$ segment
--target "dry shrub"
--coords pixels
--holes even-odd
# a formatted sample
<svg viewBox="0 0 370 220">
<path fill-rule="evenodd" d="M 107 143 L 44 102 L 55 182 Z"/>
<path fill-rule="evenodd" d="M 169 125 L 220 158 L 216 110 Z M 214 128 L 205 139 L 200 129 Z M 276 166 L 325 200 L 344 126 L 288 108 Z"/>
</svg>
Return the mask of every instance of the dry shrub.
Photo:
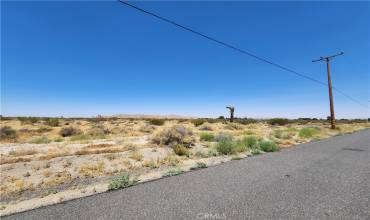
<svg viewBox="0 0 370 220">
<path fill-rule="evenodd" d="M 7 164 L 17 163 L 22 162 L 30 162 L 31 160 L 30 158 L 16 157 L 17 158 L 5 156 L 1 155 L 0 165 Z"/>
<path fill-rule="evenodd" d="M 156 144 L 163 145 L 168 145 L 172 147 L 177 146 L 175 145 L 181 144 L 187 147 L 189 147 L 194 143 L 195 139 L 193 135 L 193 133 L 191 129 L 186 127 L 182 125 L 175 125 L 173 126 L 165 129 L 156 133 L 152 139 L 152 142 Z"/>
<path fill-rule="evenodd" d="M 104 166 L 105 166 L 104 162 L 101 161 L 96 164 L 85 164 L 80 167 L 79 172 L 81 174 L 86 177 L 94 177 L 100 175 L 104 173 Z"/>
<path fill-rule="evenodd" d="M 111 153 L 115 153 L 122 152 L 127 150 L 127 148 L 117 147 L 113 147 L 115 148 L 108 148 L 98 149 L 94 149 L 84 148 L 75 152 L 76 155 L 81 155 L 96 154 Z"/>
<path fill-rule="evenodd" d="M 111 133 L 110 130 L 103 125 L 99 123 L 99 124 L 94 125 L 88 132 L 89 135 L 93 137 L 99 138 L 103 138 L 107 135 Z"/>
<path fill-rule="evenodd" d="M 92 144 L 85 147 L 84 148 L 94 149 L 99 148 L 104 148 L 111 147 L 114 145 L 110 144 L 103 143 L 101 144 Z"/>
<path fill-rule="evenodd" d="M 208 131 L 213 131 L 214 129 L 212 125 L 209 123 L 207 122 L 203 124 L 199 127 L 199 130 Z"/>
<path fill-rule="evenodd" d="M 140 161 L 143 159 L 143 154 L 141 152 L 137 151 L 133 151 L 130 156 L 130 158 L 135 160 Z"/>
<path fill-rule="evenodd" d="M 42 183 L 44 187 L 50 187 L 58 185 L 65 183 L 70 183 L 72 181 L 72 177 L 71 173 L 66 170 L 62 170 L 64 171 L 57 172 L 54 176 L 55 177 L 45 180 L 43 180 L 43 183 Z"/>
<path fill-rule="evenodd" d="M 8 126 L 3 126 L 5 127 L 1 127 L 0 132 L 0 139 L 3 140 L 10 140 L 14 141 L 17 137 L 17 134 L 15 130 Z"/>
<path fill-rule="evenodd" d="M 82 133 L 83 132 L 79 129 L 78 129 L 71 127 L 64 127 L 66 128 L 62 128 L 59 133 L 62 137 L 65 137 L 77 135 Z"/>
<path fill-rule="evenodd" d="M 63 157 L 73 155 L 70 152 L 66 151 L 61 151 L 49 150 L 47 154 L 39 157 L 39 160 L 48 160 L 58 157 Z"/>
<path fill-rule="evenodd" d="M 9 155 L 16 157 L 22 156 L 33 155 L 38 153 L 39 152 L 34 149 L 21 149 L 19 150 L 14 150 L 9 152 Z"/>
</svg>

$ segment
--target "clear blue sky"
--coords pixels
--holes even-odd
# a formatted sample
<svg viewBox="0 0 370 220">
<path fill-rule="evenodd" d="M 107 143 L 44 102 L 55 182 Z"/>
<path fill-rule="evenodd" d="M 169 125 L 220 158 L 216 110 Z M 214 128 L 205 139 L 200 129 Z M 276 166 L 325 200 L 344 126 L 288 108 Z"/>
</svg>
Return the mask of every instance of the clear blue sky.
<svg viewBox="0 0 370 220">
<path fill-rule="evenodd" d="M 117 2 L 1 2 L 1 111 L 2 115 L 61 116 L 78 116 L 107 115 L 119 113 L 174 114 L 194 116 L 212 116 L 227 115 L 226 105 L 236 105 L 236 115 L 244 117 L 326 117 L 328 113 L 328 92 L 326 88 L 206 40 L 140 13 Z M 162 15 L 197 30 L 320 80 L 326 82 L 326 67 L 324 63 L 312 63 L 310 60 L 344 50 L 345 54 L 332 62 L 332 76 L 334 85 L 365 104 L 369 105 L 370 45 L 370 2 L 355 3 L 337 2 L 333 3 L 287 2 L 283 3 L 225 2 L 135 2 L 134 4 Z M 335 92 L 335 105 L 338 118 L 369 117 L 369 108 L 363 108 Z"/>
</svg>

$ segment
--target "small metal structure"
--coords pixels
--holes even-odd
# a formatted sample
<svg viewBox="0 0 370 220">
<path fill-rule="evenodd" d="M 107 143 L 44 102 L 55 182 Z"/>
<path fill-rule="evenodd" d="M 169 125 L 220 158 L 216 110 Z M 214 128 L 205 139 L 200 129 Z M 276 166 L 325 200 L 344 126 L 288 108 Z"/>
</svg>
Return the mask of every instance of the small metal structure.
<svg viewBox="0 0 370 220">
<path fill-rule="evenodd" d="M 234 118 L 234 114 L 235 108 L 232 106 L 228 106 L 225 108 L 228 108 L 230 112 L 230 122 L 233 122 Z"/>
<path fill-rule="evenodd" d="M 330 108 L 330 116 L 331 128 L 334 129 L 336 128 L 335 121 L 334 103 L 333 98 L 332 87 L 332 83 L 330 69 L 330 60 L 337 56 L 343 55 L 344 53 L 345 52 L 341 52 L 332 56 L 320 57 L 320 59 L 314 60 L 311 62 L 325 61 L 327 65 L 328 84 L 329 90 Z"/>
</svg>

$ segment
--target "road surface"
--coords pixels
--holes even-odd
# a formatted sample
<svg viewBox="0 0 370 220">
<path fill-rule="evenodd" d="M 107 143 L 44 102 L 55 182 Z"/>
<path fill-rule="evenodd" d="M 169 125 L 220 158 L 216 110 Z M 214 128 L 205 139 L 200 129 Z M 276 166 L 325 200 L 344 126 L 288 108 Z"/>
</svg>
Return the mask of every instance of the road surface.
<svg viewBox="0 0 370 220">
<path fill-rule="evenodd" d="M 176 176 L 138 185 L 128 188 L 70 201 L 1 218 L 5 220 L 12 219 L 116 219 L 286 219 L 370 219 L 370 129 L 356 133 L 337 137 L 312 143 L 304 144 L 278 152 L 266 154 L 227 163 L 209 168 L 186 173 Z"/>
</svg>

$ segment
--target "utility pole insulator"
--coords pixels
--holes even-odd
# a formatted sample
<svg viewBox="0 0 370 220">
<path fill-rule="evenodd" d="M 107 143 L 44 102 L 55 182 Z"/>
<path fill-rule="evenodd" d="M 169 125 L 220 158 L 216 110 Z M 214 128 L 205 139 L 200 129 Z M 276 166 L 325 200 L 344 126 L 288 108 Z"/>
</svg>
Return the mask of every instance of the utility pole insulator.
<svg viewBox="0 0 370 220">
<path fill-rule="evenodd" d="M 339 53 L 331 56 L 321 57 L 319 58 L 321 59 L 314 60 L 311 62 L 325 61 L 327 65 L 327 69 L 328 85 L 329 91 L 330 109 L 330 116 L 331 128 L 334 129 L 336 128 L 335 121 L 334 101 L 333 99 L 332 84 L 331 75 L 330 62 L 334 57 L 339 56 L 345 54 L 342 52 Z"/>
</svg>

